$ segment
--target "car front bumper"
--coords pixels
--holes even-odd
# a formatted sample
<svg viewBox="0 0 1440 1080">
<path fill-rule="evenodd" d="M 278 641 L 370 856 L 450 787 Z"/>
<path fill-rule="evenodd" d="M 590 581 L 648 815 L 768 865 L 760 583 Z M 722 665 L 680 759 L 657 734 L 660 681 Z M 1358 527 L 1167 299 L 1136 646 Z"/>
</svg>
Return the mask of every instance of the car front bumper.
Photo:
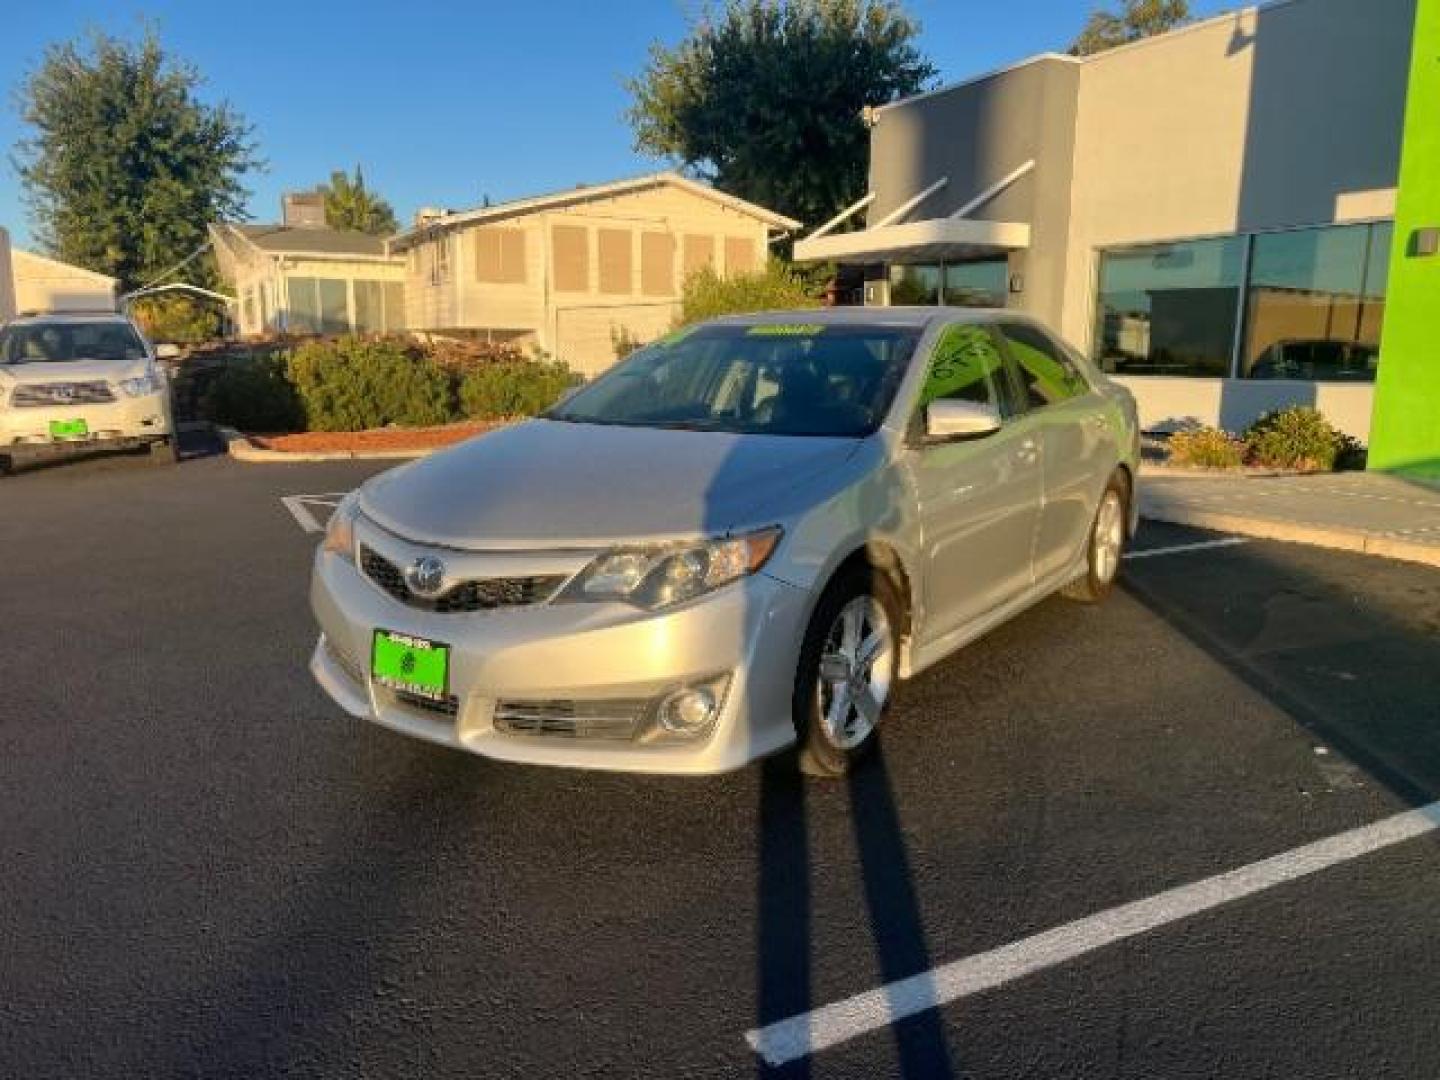
<svg viewBox="0 0 1440 1080">
<path fill-rule="evenodd" d="M 39 446 L 78 445 L 109 441 L 151 440 L 171 436 L 173 428 L 167 390 L 140 397 L 119 397 L 113 402 L 87 404 L 0 408 L 0 446 Z M 55 438 L 51 433 L 51 422 L 69 423 L 77 420 L 84 421 L 88 434 Z"/>
<path fill-rule="evenodd" d="M 311 660 L 311 671 L 322 688 L 348 713 L 414 736 L 504 761 L 646 773 L 705 774 L 731 770 L 794 743 L 791 700 L 799 647 L 809 609 L 808 593 L 761 573 L 667 611 L 650 614 L 619 603 L 549 603 L 487 612 L 443 614 L 414 608 L 382 591 L 349 559 L 321 550 L 316 555 L 310 599 L 321 633 Z M 572 734 L 519 734 L 496 726 L 497 704 L 520 702 L 654 701 L 675 688 L 728 674 L 728 687 L 709 733 L 686 741 L 675 737 L 589 738 Z M 369 678 L 372 640 L 376 629 L 400 632 L 451 646 L 449 712 L 405 698 Z"/>
</svg>

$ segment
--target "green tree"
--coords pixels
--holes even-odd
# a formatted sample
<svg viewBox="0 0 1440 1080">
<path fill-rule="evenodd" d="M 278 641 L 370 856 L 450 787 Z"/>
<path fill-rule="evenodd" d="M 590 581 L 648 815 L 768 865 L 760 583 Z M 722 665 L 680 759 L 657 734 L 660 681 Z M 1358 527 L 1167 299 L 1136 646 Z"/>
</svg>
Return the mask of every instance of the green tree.
<svg viewBox="0 0 1440 1080">
<path fill-rule="evenodd" d="M 640 151 L 677 160 L 721 189 L 811 224 L 831 216 L 865 191 L 869 138 L 861 111 L 925 89 L 936 71 L 913 44 L 919 27 L 894 0 L 731 0 L 722 8 L 707 8 L 677 46 L 652 45 L 646 70 L 627 84 L 632 100 L 627 116 Z"/>
<path fill-rule="evenodd" d="M 249 127 L 227 104 L 206 104 L 196 94 L 203 81 L 194 67 L 167 55 L 152 29 L 137 43 L 93 32 L 86 39 L 49 46 L 40 65 L 24 81 L 17 96 L 20 116 L 34 134 L 19 143 L 12 159 L 22 181 L 40 246 L 60 259 L 119 278 L 124 288 L 134 287 L 171 268 L 204 245 L 209 222 L 245 217 L 243 175 L 259 166 Z"/>
<path fill-rule="evenodd" d="M 388 202 L 367 188 L 360 166 L 356 165 L 353 179 L 343 171 L 332 172 L 330 184 L 321 186 L 324 199 L 326 222 L 330 228 L 347 231 L 356 231 L 378 236 L 394 235 L 398 228 L 394 211 Z"/>
<path fill-rule="evenodd" d="M 1093 10 L 1080 34 L 1071 45 L 1070 52 L 1079 56 L 1092 55 L 1176 28 L 1190 21 L 1189 0 L 1121 0 L 1121 10 L 1117 12 Z"/>
</svg>

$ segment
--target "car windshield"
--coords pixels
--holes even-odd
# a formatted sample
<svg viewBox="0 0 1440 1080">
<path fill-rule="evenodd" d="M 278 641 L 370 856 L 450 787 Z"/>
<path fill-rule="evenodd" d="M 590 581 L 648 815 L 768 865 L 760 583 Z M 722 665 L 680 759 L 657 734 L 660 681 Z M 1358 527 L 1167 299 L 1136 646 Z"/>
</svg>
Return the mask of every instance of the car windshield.
<svg viewBox="0 0 1440 1080">
<path fill-rule="evenodd" d="M 794 436 L 862 437 L 875 431 L 883 420 L 920 336 L 919 328 L 788 323 L 718 324 L 675 333 L 636 353 L 545 415 L 548 419 L 571 422 Z"/>
<path fill-rule="evenodd" d="M 57 322 L 35 322 L 9 325 L 0 331 L 0 364 L 48 363 L 87 360 L 139 360 L 147 356 L 143 343 L 133 328 L 124 321 Z"/>
</svg>

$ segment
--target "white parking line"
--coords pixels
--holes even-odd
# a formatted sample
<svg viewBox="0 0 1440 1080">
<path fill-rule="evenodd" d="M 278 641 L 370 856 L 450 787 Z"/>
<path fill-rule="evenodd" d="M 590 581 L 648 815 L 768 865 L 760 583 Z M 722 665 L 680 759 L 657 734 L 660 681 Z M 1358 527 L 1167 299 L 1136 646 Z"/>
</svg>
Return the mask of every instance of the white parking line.
<svg viewBox="0 0 1440 1080">
<path fill-rule="evenodd" d="M 1185 918 L 1440 829 L 1440 801 L 1255 863 L 1073 922 L 746 1033 L 746 1041 L 768 1064 L 783 1064 L 887 1026 L 903 1018 L 988 990 Z"/>
<path fill-rule="evenodd" d="M 304 532 L 317 533 L 324 531 L 324 525 L 319 521 L 311 510 L 311 506 L 322 506 L 333 510 L 348 492 L 310 495 L 305 494 L 281 496 L 280 500 Z"/>
<path fill-rule="evenodd" d="M 1140 550 L 1127 553 L 1125 559 L 1139 559 L 1242 545 L 1251 542 L 1251 537 L 1227 537 L 1220 539 L 1176 545 L 1166 547 Z"/>
</svg>

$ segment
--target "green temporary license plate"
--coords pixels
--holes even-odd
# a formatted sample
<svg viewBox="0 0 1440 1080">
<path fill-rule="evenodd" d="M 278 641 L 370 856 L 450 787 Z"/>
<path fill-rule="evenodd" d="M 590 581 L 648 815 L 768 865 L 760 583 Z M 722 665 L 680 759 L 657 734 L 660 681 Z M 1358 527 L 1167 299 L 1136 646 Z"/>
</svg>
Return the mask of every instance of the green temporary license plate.
<svg viewBox="0 0 1440 1080">
<path fill-rule="evenodd" d="M 373 637 L 372 650 L 372 677 L 378 683 L 388 688 L 436 700 L 444 699 L 448 689 L 450 646 L 409 635 L 383 630 L 376 630 Z"/>
<path fill-rule="evenodd" d="M 88 423 L 83 419 L 75 419 L 73 420 L 57 420 L 49 422 L 49 431 L 52 438 L 66 438 L 81 437 L 89 435 Z"/>
</svg>

